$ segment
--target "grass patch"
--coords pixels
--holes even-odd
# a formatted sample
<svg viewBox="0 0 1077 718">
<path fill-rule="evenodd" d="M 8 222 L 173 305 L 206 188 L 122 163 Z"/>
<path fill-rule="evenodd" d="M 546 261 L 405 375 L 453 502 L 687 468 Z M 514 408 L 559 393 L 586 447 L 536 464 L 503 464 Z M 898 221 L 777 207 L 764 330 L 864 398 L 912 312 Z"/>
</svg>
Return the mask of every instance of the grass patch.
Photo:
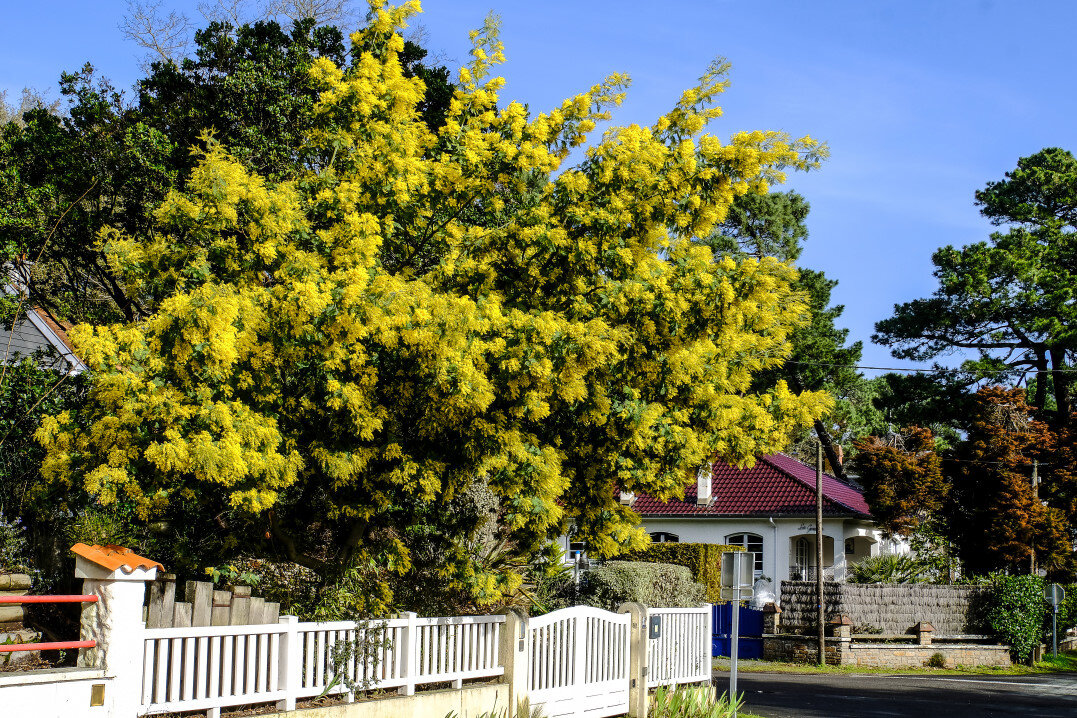
<svg viewBox="0 0 1077 718">
<path fill-rule="evenodd" d="M 759 660 L 738 660 L 738 671 L 749 673 L 818 674 L 909 675 L 970 675 L 1017 676 L 1041 673 L 1064 672 L 1077 672 L 1077 650 L 1059 654 L 1057 658 L 1048 655 L 1045 660 L 1032 666 L 1016 665 L 1009 667 L 976 667 L 936 668 L 927 667 L 913 668 L 871 668 L 846 665 L 821 667 L 815 664 L 790 663 Z M 729 671 L 729 660 L 722 658 L 714 659 L 713 666 L 716 670 Z"/>
</svg>

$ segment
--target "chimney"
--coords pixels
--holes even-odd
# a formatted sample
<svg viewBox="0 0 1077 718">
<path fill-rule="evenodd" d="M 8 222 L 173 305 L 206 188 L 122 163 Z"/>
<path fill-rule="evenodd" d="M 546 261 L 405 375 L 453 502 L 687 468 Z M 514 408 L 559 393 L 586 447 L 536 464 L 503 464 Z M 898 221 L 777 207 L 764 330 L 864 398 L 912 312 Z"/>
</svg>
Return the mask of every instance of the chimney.
<svg viewBox="0 0 1077 718">
<path fill-rule="evenodd" d="M 700 466 L 697 473 L 697 497 L 696 502 L 698 506 L 707 506 L 711 504 L 712 500 L 712 488 L 713 466 L 709 461 L 708 463 Z"/>
<path fill-rule="evenodd" d="M 635 494 L 632 492 L 623 491 L 623 489 L 620 493 L 620 503 L 626 506 L 630 506 L 634 503 L 635 499 Z"/>
</svg>

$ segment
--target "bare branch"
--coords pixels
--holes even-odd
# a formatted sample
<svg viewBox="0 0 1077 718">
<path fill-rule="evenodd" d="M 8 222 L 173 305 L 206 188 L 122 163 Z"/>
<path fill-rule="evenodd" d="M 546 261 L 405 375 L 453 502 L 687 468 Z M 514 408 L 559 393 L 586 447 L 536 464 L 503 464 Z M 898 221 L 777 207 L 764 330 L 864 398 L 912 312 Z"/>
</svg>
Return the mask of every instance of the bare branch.
<svg viewBox="0 0 1077 718">
<path fill-rule="evenodd" d="M 309 18 L 313 18 L 318 25 L 332 24 L 345 28 L 356 24 L 361 16 L 355 5 L 355 0 L 270 0 L 265 9 L 265 14 L 280 21 L 285 20 L 294 21 Z"/>
<path fill-rule="evenodd" d="M 267 19 L 266 7 L 254 0 L 223 0 L 205 1 L 198 3 L 197 9 L 207 23 L 212 22 L 220 22 L 227 23 L 235 27 L 265 19 Z"/>
<path fill-rule="evenodd" d="M 185 55 L 191 41 L 193 25 L 185 14 L 174 11 L 168 11 L 167 16 L 162 8 L 163 0 L 126 0 L 127 10 L 122 22 L 118 27 L 125 37 L 150 52 L 146 64 L 157 58 L 169 61 L 176 62 Z"/>
</svg>

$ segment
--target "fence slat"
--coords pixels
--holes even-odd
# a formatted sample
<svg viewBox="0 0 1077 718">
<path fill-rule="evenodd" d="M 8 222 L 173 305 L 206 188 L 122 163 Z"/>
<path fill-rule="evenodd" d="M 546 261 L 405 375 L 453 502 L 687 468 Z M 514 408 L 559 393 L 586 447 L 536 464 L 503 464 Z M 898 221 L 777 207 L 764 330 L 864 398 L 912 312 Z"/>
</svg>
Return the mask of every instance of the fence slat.
<svg viewBox="0 0 1077 718">
<path fill-rule="evenodd" d="M 152 640 L 144 640 L 144 658 L 143 673 L 142 696 L 141 705 L 148 705 L 153 702 L 154 672 L 156 664 L 155 655 L 156 641 Z"/>
<path fill-rule="evenodd" d="M 505 673 L 496 656 L 503 616 L 421 619 L 413 617 L 366 624 L 349 622 L 211 626 L 182 626 L 147 630 L 144 642 L 141 699 L 145 714 L 201 710 L 215 716 L 224 707 L 274 701 L 279 706 L 320 693 L 336 679 L 341 682 L 330 690 L 353 699 L 347 683 L 369 679 L 368 689 L 405 687 L 419 683 L 447 682 L 459 687 L 468 679 L 498 676 Z M 570 624 L 563 622 L 543 635 L 542 655 L 555 661 L 560 675 L 547 681 L 552 684 L 565 684 L 564 672 L 571 668 L 564 654 L 573 643 Z M 334 652 L 341 650 L 342 663 L 334 663 Z M 284 659 L 294 644 L 294 658 Z"/>
</svg>

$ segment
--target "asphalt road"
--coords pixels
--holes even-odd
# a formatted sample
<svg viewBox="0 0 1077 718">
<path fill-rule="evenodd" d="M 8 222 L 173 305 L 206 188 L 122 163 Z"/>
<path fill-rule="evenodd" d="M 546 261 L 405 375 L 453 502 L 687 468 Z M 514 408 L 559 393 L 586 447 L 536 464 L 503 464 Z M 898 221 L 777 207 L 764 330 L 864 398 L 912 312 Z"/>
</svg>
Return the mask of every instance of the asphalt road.
<svg viewBox="0 0 1077 718">
<path fill-rule="evenodd" d="M 1023 718 L 1077 718 L 1077 674 L 1053 674 L 1038 676 L 967 676 L 805 675 L 761 673 L 739 673 L 738 689 L 745 697 L 745 710 L 769 718 L 989 718 L 1019 715 Z M 715 679 L 719 694 L 728 690 L 729 672 L 715 672 Z"/>
</svg>

